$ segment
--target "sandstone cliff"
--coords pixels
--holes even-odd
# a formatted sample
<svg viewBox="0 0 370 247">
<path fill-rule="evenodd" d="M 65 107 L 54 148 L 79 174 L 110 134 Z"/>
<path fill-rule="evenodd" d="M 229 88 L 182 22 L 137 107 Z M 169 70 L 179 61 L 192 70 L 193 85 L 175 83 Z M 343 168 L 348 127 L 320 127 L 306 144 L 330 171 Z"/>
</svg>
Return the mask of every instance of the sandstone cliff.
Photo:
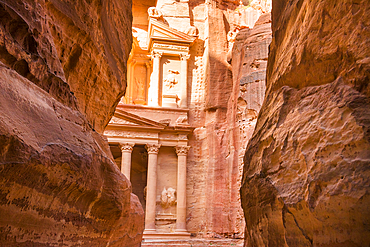
<svg viewBox="0 0 370 247">
<path fill-rule="evenodd" d="M 282 0 L 273 2 L 272 24 L 273 34 L 268 63 L 266 97 L 259 115 L 255 131 L 246 151 L 244 159 L 245 164 L 241 192 L 242 202 L 246 223 L 245 246 L 368 246 L 370 242 L 369 186 L 370 178 L 370 91 L 369 87 L 370 69 L 370 2 L 365 0 L 360 1 L 301 0 L 287 1 Z"/>
<path fill-rule="evenodd" d="M 257 21 L 252 29 L 244 28 L 237 34 L 233 45 L 231 61 L 233 78 L 233 89 L 228 104 L 228 123 L 229 129 L 228 136 L 229 154 L 227 158 L 230 163 L 232 162 L 233 172 L 232 180 L 229 181 L 233 188 L 232 198 L 234 205 L 233 210 L 233 224 L 235 228 L 244 230 L 245 223 L 240 203 L 239 190 L 241 182 L 243 163 L 243 158 L 247 144 L 251 138 L 257 121 L 257 116 L 261 108 L 265 94 L 265 78 L 267 65 L 268 51 L 268 47 L 271 41 L 271 13 L 265 13 Z"/>
<path fill-rule="evenodd" d="M 17 1 L 0 0 L 0 195 L 0 242 L 2 246 L 33 246 L 66 245 L 93 246 L 140 246 L 143 223 L 143 211 L 136 197 L 131 192 L 131 184 L 119 171 L 112 160 L 107 143 L 100 135 L 109 120 L 120 97 L 124 92 L 126 85 L 126 62 L 131 46 L 131 3 L 127 1 L 61 1 L 57 0 Z"/>
</svg>

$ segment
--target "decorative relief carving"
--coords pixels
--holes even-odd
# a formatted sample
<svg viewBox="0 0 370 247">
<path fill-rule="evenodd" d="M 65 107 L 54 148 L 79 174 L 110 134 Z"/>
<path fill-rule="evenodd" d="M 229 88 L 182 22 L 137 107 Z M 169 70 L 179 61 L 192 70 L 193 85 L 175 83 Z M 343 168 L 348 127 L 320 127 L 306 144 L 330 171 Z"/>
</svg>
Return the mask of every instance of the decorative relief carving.
<svg viewBox="0 0 370 247">
<path fill-rule="evenodd" d="M 152 51 L 151 55 L 151 59 L 160 58 L 162 57 L 163 53 L 164 52 Z"/>
<path fill-rule="evenodd" d="M 177 124 L 188 124 L 188 117 L 186 116 L 181 116 L 177 118 L 176 123 Z"/>
<path fill-rule="evenodd" d="M 122 153 L 123 152 L 130 152 L 130 154 L 133 150 L 134 145 L 135 147 L 135 143 L 121 143 L 119 145 Z"/>
<path fill-rule="evenodd" d="M 199 32 L 197 28 L 193 26 L 191 26 L 186 30 L 186 34 L 190 35 L 191 36 L 198 36 Z"/>
<path fill-rule="evenodd" d="M 176 79 L 176 75 L 180 74 L 179 73 L 179 71 L 174 70 L 170 70 L 169 68 L 167 76 L 164 80 L 166 87 L 168 87 L 170 89 L 174 87 L 178 82 L 177 77 Z"/>
<path fill-rule="evenodd" d="M 187 60 L 190 58 L 190 54 L 180 54 L 180 58 L 182 61 Z"/>
<path fill-rule="evenodd" d="M 146 144 L 145 147 L 147 150 L 148 154 L 158 154 L 160 146 L 162 145 L 160 144 Z"/>
<path fill-rule="evenodd" d="M 161 195 L 160 205 L 165 209 L 170 207 L 176 205 L 176 190 L 170 187 L 170 188 L 167 189 L 165 188 L 162 190 Z"/>
<path fill-rule="evenodd" d="M 158 9 L 155 7 L 152 7 L 148 8 L 148 14 L 150 18 L 153 18 L 158 19 L 163 16 L 162 12 Z"/>
<path fill-rule="evenodd" d="M 180 135 L 178 136 L 178 140 L 187 140 L 187 136 L 185 133 L 184 135 Z"/>
<path fill-rule="evenodd" d="M 113 116 L 109 123 L 112 124 L 112 123 L 114 124 L 118 124 L 133 125 L 138 126 L 138 124 L 132 122 L 119 118 Z M 104 134 L 106 134 L 105 132 Z"/>
<path fill-rule="evenodd" d="M 176 152 L 178 156 L 181 155 L 187 155 L 188 152 L 190 148 L 190 146 L 177 146 L 175 147 L 176 151 Z"/>
<path fill-rule="evenodd" d="M 104 135 L 110 136 L 114 136 L 128 138 L 155 138 L 157 137 L 157 133 L 141 132 L 122 131 L 120 130 L 106 130 L 104 133 Z"/>
<path fill-rule="evenodd" d="M 154 45 L 153 43 L 153 48 L 166 49 L 172 50 L 189 51 L 189 47 L 185 46 L 174 45 L 166 44 L 161 44 L 155 43 Z"/>
<path fill-rule="evenodd" d="M 144 83 L 143 78 L 136 77 L 135 79 L 136 93 L 136 99 L 143 100 L 145 100 L 145 87 Z"/>
</svg>

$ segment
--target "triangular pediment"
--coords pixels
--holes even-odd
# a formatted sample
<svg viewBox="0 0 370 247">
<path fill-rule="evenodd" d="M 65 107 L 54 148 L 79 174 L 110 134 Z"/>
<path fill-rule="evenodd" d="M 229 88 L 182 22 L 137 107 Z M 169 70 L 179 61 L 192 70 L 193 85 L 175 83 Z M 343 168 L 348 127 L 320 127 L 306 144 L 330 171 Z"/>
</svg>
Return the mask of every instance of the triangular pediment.
<svg viewBox="0 0 370 247">
<path fill-rule="evenodd" d="M 149 38 L 150 40 L 154 39 L 165 40 L 174 41 L 191 44 L 195 39 L 195 38 L 183 32 L 182 32 L 170 27 L 166 24 L 153 18 L 150 19 L 149 28 Z"/>
<path fill-rule="evenodd" d="M 164 128 L 166 125 L 140 116 L 133 114 L 123 110 L 117 109 L 116 110 L 114 114 L 114 115 L 109 123 L 109 125 L 132 127 L 141 127 L 146 128 L 144 127 L 157 128 Z"/>
</svg>

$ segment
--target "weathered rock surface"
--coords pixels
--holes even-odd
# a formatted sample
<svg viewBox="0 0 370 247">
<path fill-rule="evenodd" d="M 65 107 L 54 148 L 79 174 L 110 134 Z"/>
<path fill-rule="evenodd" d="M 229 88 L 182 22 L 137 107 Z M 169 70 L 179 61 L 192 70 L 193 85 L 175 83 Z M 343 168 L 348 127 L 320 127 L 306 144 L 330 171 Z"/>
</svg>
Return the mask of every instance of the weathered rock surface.
<svg viewBox="0 0 370 247">
<path fill-rule="evenodd" d="M 369 87 L 370 69 L 370 1 L 330 1 L 326 0 L 304 1 L 273 1 L 273 35 L 268 63 L 266 97 L 258 118 L 256 129 L 246 151 L 244 159 L 245 164 L 241 191 L 242 203 L 246 220 L 245 246 L 368 246 L 370 242 L 369 188 L 370 176 L 370 91 Z"/>
<path fill-rule="evenodd" d="M 243 164 L 243 158 L 246 146 L 251 138 L 257 121 L 257 116 L 262 105 L 265 93 L 265 78 L 268 54 L 268 46 L 271 41 L 271 13 L 266 13 L 259 18 L 253 29 L 246 28 L 241 30 L 237 35 L 233 45 L 231 62 L 232 66 L 233 82 L 232 93 L 228 102 L 227 118 L 227 122 L 229 130 L 226 134 L 229 154 L 226 159 L 232 164 L 233 170 L 233 175 L 231 181 L 229 181 L 234 192 L 231 198 L 233 202 L 233 213 L 230 217 L 235 231 L 244 229 L 245 224 L 242 209 L 240 205 L 240 198 L 238 193 L 235 192 L 240 189 Z M 242 233 L 237 236 L 241 237 Z"/>
<path fill-rule="evenodd" d="M 131 194 L 131 184 L 119 171 L 113 161 L 106 141 L 94 129 L 101 132 L 109 120 L 120 97 L 124 93 L 125 85 L 126 61 L 131 45 L 131 3 L 127 1 L 80 2 L 62 1 L 0 1 L 0 92 L 0 246 L 54 246 L 58 245 L 99 246 L 139 246 L 143 229 L 143 211 L 137 197 Z"/>
</svg>

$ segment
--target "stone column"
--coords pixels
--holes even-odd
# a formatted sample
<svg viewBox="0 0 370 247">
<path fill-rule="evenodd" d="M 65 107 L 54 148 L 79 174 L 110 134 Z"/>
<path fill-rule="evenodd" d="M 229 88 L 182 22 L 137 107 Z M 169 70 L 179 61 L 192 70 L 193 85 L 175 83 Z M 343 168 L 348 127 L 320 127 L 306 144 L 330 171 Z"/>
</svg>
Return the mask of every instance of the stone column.
<svg viewBox="0 0 370 247">
<path fill-rule="evenodd" d="M 133 143 L 119 143 L 120 146 L 122 154 L 121 167 L 121 171 L 130 181 L 131 163 L 131 154 L 133 150 L 133 148 L 135 144 Z"/>
<path fill-rule="evenodd" d="M 188 54 L 180 54 L 181 64 L 181 73 L 180 71 L 181 79 L 181 83 L 180 108 L 186 108 L 188 107 L 187 100 L 187 78 L 188 64 L 188 60 L 190 57 L 190 55 Z"/>
<path fill-rule="evenodd" d="M 148 144 L 144 147 L 146 147 L 148 154 L 148 167 L 147 180 L 146 201 L 145 224 L 145 228 L 144 233 L 155 233 L 156 231 L 155 221 L 156 211 L 156 193 L 157 171 L 157 157 L 161 144 Z"/>
<path fill-rule="evenodd" d="M 151 106 L 159 106 L 159 93 L 160 73 L 160 60 L 163 53 L 154 51 L 152 52 L 153 66 L 153 71 L 151 77 L 150 84 L 148 92 L 148 100 L 149 98 L 148 105 Z"/>
<path fill-rule="evenodd" d="M 177 182 L 177 209 L 176 228 L 176 232 L 187 232 L 186 225 L 186 174 L 187 156 L 188 150 L 191 148 L 188 146 L 176 146 L 176 151 L 178 158 L 178 168 L 177 175 L 178 173 Z"/>
<path fill-rule="evenodd" d="M 151 73 L 150 75 L 151 71 L 151 63 L 149 62 L 147 62 L 145 63 L 147 76 L 146 78 L 145 89 L 145 97 L 146 95 L 145 100 L 147 105 L 148 105 L 149 99 L 148 93 L 149 91 L 150 79 Z"/>
<path fill-rule="evenodd" d="M 130 66 L 128 70 L 128 83 L 126 101 L 127 104 L 132 104 L 133 102 L 133 92 L 134 84 L 135 72 L 136 60 L 134 59 L 133 58 L 130 62 Z"/>
</svg>

